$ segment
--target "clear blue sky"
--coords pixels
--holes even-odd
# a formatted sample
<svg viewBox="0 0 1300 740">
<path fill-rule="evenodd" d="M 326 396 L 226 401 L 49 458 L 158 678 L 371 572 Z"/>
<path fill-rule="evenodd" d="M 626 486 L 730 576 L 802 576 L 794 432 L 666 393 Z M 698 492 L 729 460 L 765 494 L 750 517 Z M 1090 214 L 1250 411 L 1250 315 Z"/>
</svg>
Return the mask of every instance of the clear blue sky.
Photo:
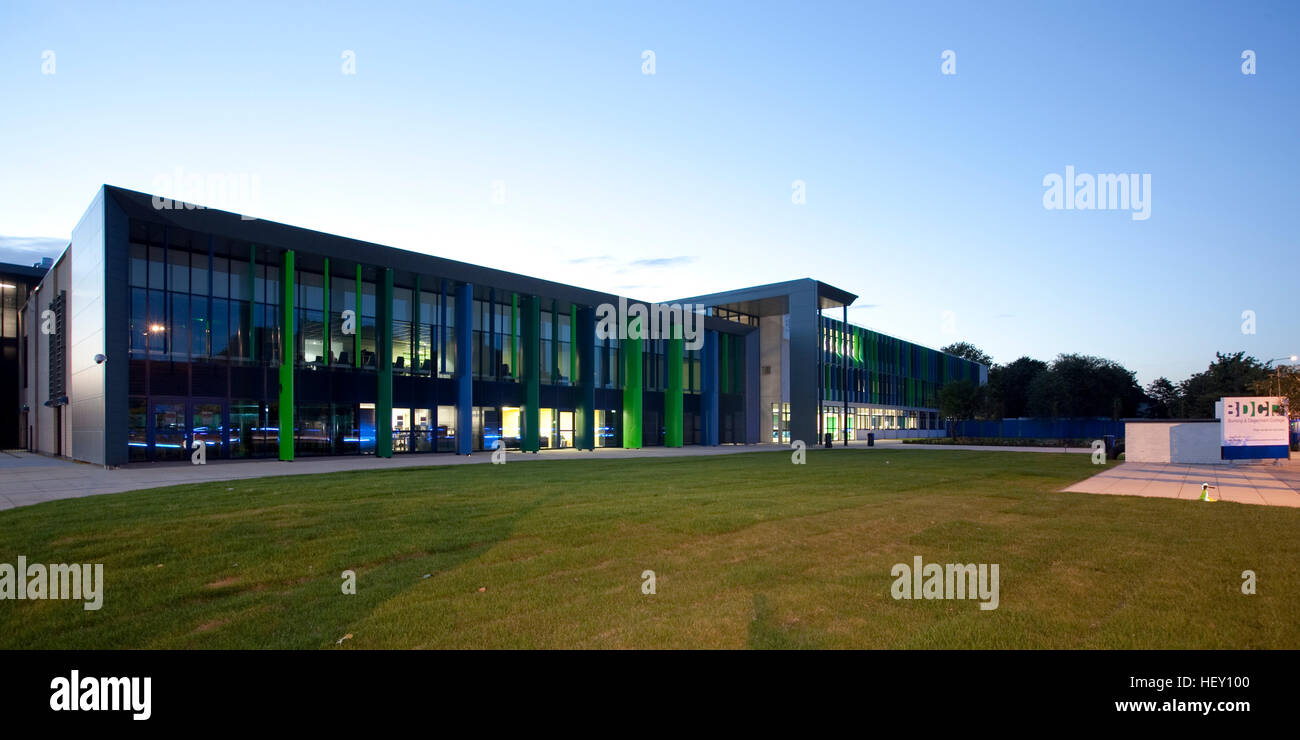
<svg viewBox="0 0 1300 740">
<path fill-rule="evenodd" d="M 800 277 L 814 277 L 860 295 L 850 320 L 932 346 L 967 339 L 1002 361 L 1075 352 L 1106 356 L 1135 370 L 1144 384 L 1162 373 L 1176 380 L 1205 367 L 1217 351 L 1245 350 L 1263 360 L 1300 351 L 1300 232 L 1296 199 L 1300 160 L 1300 4 L 1291 2 L 789 3 L 634 2 L 188 3 L 6 2 L 0 10 L 0 239 L 11 256 L 32 237 L 65 240 L 102 182 L 147 191 L 175 173 L 256 177 L 256 198 L 245 210 L 264 218 L 656 300 Z M 1050 211 L 1043 208 L 1044 177 L 1071 165 L 1080 173 L 1150 173 L 1151 217 L 1137 222 L 1126 211 Z M 1240 73 L 1244 49 L 1256 51 L 1257 75 Z M 941 75 L 941 53 L 956 52 L 957 75 Z M 794 180 L 806 182 L 806 205 L 790 202 Z M 1241 333 L 1244 310 L 1256 312 L 1257 334 Z M 342 74 L 343 51 L 355 51 L 356 75 Z M 642 51 L 655 53 L 655 75 L 642 74 Z M 46 50 L 54 51 L 54 74 L 41 74 Z M 494 202 L 494 183 L 504 183 L 504 203 Z"/>
</svg>

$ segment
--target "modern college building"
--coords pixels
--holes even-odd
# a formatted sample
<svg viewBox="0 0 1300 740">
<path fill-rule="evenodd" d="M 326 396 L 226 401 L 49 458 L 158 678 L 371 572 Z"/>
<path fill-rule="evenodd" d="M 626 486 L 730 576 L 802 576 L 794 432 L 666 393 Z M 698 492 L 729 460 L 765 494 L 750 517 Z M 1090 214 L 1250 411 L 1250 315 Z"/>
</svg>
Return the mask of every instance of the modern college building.
<svg viewBox="0 0 1300 740">
<path fill-rule="evenodd" d="M 616 295 L 185 204 L 104 185 L 74 231 L 70 243 L 21 310 L 21 438 L 26 449 L 111 466 L 132 462 L 185 460 L 198 441 L 206 442 L 208 459 L 472 452 L 497 446 L 519 449 L 708 445 L 834 439 L 942 434 L 936 397 L 943 384 L 959 379 L 985 382 L 987 367 L 850 324 L 846 312 L 856 295 L 806 278 L 673 302 L 704 305 L 699 349 L 681 337 L 691 325 L 636 339 L 596 331 L 603 308 L 621 304 Z"/>
</svg>

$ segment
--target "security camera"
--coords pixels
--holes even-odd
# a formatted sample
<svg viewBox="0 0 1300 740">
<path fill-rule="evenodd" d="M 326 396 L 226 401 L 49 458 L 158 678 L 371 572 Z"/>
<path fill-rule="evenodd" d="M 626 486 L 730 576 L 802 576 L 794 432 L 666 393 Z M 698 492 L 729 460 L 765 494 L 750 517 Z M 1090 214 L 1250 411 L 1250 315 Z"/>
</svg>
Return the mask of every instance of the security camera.
<svg viewBox="0 0 1300 740">
<path fill-rule="evenodd" d="M 95 354 L 94 359 L 95 363 L 101 365 L 108 359 L 104 354 Z"/>
</svg>

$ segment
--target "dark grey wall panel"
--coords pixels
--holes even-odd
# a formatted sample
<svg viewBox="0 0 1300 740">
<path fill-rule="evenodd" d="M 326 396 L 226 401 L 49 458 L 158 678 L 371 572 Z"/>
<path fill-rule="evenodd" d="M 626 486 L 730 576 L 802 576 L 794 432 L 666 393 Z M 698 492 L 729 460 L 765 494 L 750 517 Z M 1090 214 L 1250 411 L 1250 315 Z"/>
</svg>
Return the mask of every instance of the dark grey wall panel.
<svg viewBox="0 0 1300 740">
<path fill-rule="evenodd" d="M 105 390 L 105 465 L 125 464 L 128 454 L 127 422 L 128 406 L 129 331 L 129 277 L 128 273 L 129 219 L 113 199 L 106 198 L 104 210 L 104 263 L 105 279 L 104 302 L 105 311 L 104 330 L 104 353 L 110 360 L 103 366 Z"/>
</svg>

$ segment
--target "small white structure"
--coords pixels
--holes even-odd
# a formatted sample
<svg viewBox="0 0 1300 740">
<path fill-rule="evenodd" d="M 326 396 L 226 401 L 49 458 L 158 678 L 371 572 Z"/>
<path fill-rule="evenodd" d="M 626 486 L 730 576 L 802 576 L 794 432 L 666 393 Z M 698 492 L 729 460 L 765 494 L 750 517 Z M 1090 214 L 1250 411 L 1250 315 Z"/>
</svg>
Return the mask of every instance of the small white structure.
<svg viewBox="0 0 1300 740">
<path fill-rule="evenodd" d="M 1220 423 L 1218 419 L 1196 420 L 1125 420 L 1125 461 L 1138 462 L 1212 464 L 1227 464 L 1221 457 L 1220 440 Z"/>
</svg>

